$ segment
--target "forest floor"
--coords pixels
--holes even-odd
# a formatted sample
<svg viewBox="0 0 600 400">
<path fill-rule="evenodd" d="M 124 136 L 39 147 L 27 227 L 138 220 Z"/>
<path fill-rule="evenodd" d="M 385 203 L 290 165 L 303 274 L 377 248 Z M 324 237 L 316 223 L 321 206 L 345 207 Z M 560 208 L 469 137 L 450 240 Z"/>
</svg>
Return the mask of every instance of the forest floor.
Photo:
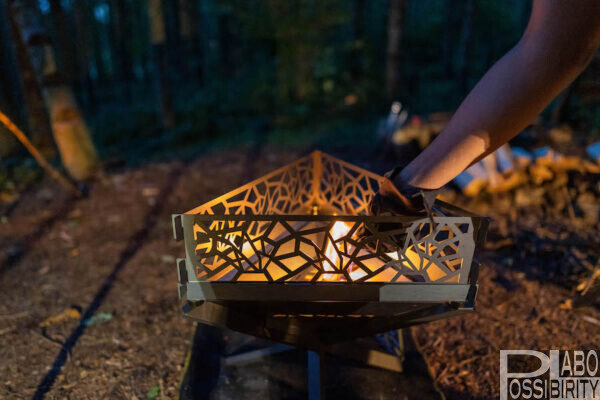
<svg viewBox="0 0 600 400">
<path fill-rule="evenodd" d="M 286 148 L 250 146 L 209 151 L 189 161 L 163 161 L 105 174 L 94 183 L 88 198 L 70 201 L 53 183 L 45 182 L 30 188 L 0 222 L 0 398 L 96 399 L 101 398 L 119 399 L 176 398 L 187 351 L 191 344 L 196 324 L 183 318 L 178 306 L 175 258 L 183 256 L 182 244 L 172 240 L 171 213 L 184 212 L 307 153 L 308 147 Z M 513 250 L 483 252 L 476 312 L 465 316 L 411 328 L 417 346 L 409 351 L 403 375 L 384 371 L 333 358 L 327 373 L 326 389 L 331 398 L 439 398 L 436 387 L 449 399 L 494 398 L 498 397 L 499 349 L 597 348 L 600 343 L 600 311 L 590 306 L 574 310 L 559 306 L 574 295 L 573 285 L 539 277 L 543 260 L 535 253 L 537 274 L 531 274 Z M 306 398 L 305 354 L 298 350 L 266 358 L 265 362 L 251 367 L 222 367 L 206 371 L 215 375 L 216 387 L 211 398 Z M 220 331 L 218 351 L 226 352 L 249 342 L 249 337 L 229 331 Z M 364 162 L 360 165 L 381 173 L 383 168 Z M 502 218 L 493 219 L 492 230 L 496 229 Z"/>
</svg>

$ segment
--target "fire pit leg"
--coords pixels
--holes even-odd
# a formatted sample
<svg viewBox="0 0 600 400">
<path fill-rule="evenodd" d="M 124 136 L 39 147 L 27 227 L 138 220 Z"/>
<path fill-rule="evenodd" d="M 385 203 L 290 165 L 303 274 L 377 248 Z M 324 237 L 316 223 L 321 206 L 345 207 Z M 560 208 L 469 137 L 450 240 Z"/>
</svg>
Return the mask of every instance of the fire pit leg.
<svg viewBox="0 0 600 400">
<path fill-rule="evenodd" d="M 266 356 L 278 354 L 282 352 L 289 351 L 295 349 L 295 347 L 283 344 L 275 344 L 275 345 L 265 348 L 251 351 L 226 357 L 223 363 L 227 366 L 239 365 L 243 365 L 255 362 L 261 361 Z"/>
<path fill-rule="evenodd" d="M 405 357 L 404 342 L 404 330 L 402 329 L 398 329 L 397 331 L 398 345 L 396 352 L 398 356 L 401 360 L 401 362 L 403 362 Z"/>
<path fill-rule="evenodd" d="M 324 392 L 323 380 L 324 376 L 324 361 L 323 354 L 309 350 L 307 351 L 308 365 L 308 396 L 309 400 L 321 400 L 325 399 Z"/>
</svg>

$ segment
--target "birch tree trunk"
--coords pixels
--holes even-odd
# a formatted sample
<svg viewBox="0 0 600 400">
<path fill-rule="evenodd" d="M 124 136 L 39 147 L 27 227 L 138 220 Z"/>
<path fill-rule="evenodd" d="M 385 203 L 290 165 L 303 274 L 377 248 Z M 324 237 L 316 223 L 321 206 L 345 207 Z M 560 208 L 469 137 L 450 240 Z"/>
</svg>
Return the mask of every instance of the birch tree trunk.
<svg viewBox="0 0 600 400">
<path fill-rule="evenodd" d="M 35 66 L 36 74 L 42 82 L 44 86 L 43 94 L 49 111 L 52 132 L 64 166 L 71 176 L 77 180 L 84 180 L 90 178 L 98 167 L 98 157 L 90 136 L 89 130 L 82 116 L 71 89 L 64 81 L 56 66 L 54 55 L 49 40 L 34 10 L 29 7 L 24 2 L 14 1 L 11 8 L 19 31 L 23 37 L 28 38 L 29 54 L 36 55 L 30 58 Z"/>
</svg>

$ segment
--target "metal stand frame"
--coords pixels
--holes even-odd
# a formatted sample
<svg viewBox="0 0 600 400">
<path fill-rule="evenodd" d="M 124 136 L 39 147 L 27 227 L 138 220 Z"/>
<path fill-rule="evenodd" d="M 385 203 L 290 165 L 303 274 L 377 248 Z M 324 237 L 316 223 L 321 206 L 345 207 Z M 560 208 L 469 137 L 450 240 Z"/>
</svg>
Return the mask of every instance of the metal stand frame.
<svg viewBox="0 0 600 400">
<path fill-rule="evenodd" d="M 351 343 L 338 344 L 326 347 L 320 350 L 306 350 L 307 354 L 307 391 L 309 400 L 323 400 L 325 397 L 324 382 L 325 374 L 325 359 L 326 355 L 330 355 L 348 358 L 364 363 L 366 365 L 400 373 L 404 372 L 402 366 L 404 359 L 404 347 L 403 334 L 401 329 L 386 333 L 389 335 L 397 334 L 398 346 L 393 349 L 395 355 L 373 349 L 362 348 L 358 348 Z M 296 349 L 297 347 L 284 344 L 276 344 L 265 348 L 250 351 L 226 357 L 224 361 L 224 365 L 229 366 L 236 366 L 250 364 L 262 360 L 264 357 Z"/>
</svg>

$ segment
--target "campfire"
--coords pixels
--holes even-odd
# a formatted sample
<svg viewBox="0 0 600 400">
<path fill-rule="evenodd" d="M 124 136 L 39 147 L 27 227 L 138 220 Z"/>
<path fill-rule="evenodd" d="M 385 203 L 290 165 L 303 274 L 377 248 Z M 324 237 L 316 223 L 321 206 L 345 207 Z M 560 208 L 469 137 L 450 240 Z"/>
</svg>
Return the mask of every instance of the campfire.
<svg viewBox="0 0 600 400">
<path fill-rule="evenodd" d="M 175 238 L 185 241 L 186 257 L 178 260 L 179 292 L 185 315 L 191 318 L 287 343 L 312 347 L 345 339 L 467 312 L 473 309 L 476 291 L 477 264 L 473 260 L 474 244 L 482 242 L 487 220 L 439 201 L 435 203 L 433 219 L 423 216 L 371 216 L 367 214 L 368 205 L 382 177 L 318 151 L 185 213 L 172 216 Z"/>
</svg>

